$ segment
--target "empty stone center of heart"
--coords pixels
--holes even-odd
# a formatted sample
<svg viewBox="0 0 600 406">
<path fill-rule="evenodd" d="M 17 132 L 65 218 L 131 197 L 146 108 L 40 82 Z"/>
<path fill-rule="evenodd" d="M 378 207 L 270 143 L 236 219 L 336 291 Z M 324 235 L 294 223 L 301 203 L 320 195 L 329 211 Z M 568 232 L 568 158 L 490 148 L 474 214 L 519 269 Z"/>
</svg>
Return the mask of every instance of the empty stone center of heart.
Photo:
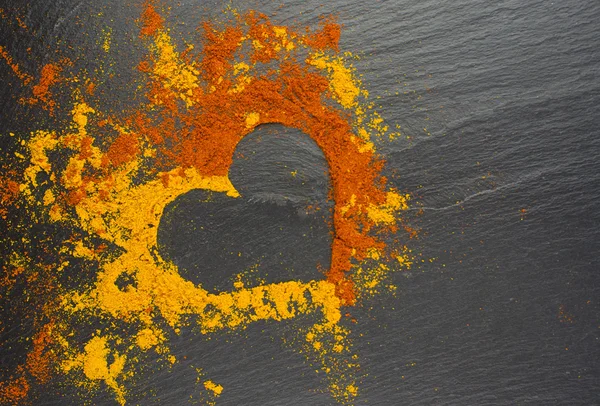
<svg viewBox="0 0 600 406">
<path fill-rule="evenodd" d="M 159 253 L 177 265 L 182 276 L 210 291 L 231 291 L 239 273 L 248 284 L 276 283 L 293 280 L 306 282 L 325 278 L 322 272 L 330 267 L 332 235 L 331 222 L 333 202 L 327 199 L 330 183 L 326 160 L 322 152 L 309 136 L 297 130 L 278 125 L 261 125 L 251 134 L 245 137 L 237 147 L 229 174 L 230 179 L 242 197 L 236 198 L 204 190 L 193 190 L 179 197 L 166 207 L 158 231 Z"/>
</svg>

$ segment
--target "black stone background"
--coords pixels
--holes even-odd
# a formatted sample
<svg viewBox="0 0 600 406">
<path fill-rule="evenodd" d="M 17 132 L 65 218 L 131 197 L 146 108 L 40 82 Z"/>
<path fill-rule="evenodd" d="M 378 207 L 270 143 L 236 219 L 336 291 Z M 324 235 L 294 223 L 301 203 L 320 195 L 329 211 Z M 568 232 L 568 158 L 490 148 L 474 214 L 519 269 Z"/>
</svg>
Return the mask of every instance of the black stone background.
<svg viewBox="0 0 600 406">
<path fill-rule="evenodd" d="M 396 275 L 397 294 L 378 296 L 352 312 L 359 322 L 352 328 L 364 375 L 357 404 L 388 405 L 586 405 L 599 404 L 599 286 L 600 98 L 600 3 L 593 0 L 483 2 L 473 0 L 427 1 L 231 2 L 233 8 L 261 10 L 282 24 L 317 25 L 319 14 L 336 14 L 344 26 L 340 46 L 362 57 L 354 63 L 383 116 L 391 126 L 400 125 L 403 137 L 380 146 L 392 185 L 415 195 L 413 211 L 424 210 L 413 222 L 423 230 L 410 247 L 424 259 L 410 271 Z M 309 138 L 279 126 L 263 126 L 241 144 L 230 176 L 245 198 L 239 203 L 193 190 L 169 206 L 160 228 L 161 252 L 173 259 L 190 279 L 204 282 L 210 289 L 224 289 L 238 269 L 258 263 L 260 275 L 270 281 L 315 277 L 317 264 L 327 267 L 329 256 L 326 162 Z M 319 376 L 280 338 L 291 334 L 287 323 L 264 322 L 250 326 L 246 331 L 203 337 L 186 330 L 173 341 L 175 353 L 188 355 L 173 371 L 154 374 L 133 393 L 133 404 L 185 404 L 198 390 L 192 365 L 202 367 L 208 376 L 225 386 L 220 405 L 332 405 Z M 104 26 L 113 27 L 113 65 L 106 65 L 107 110 L 136 104 L 133 62 L 142 51 L 133 21 L 140 13 L 136 2 L 2 1 L 0 7 L 25 9 L 27 25 L 36 31 L 35 39 L 6 24 L 1 29 L 0 44 L 9 47 L 29 71 L 51 59 L 54 43 L 67 54 L 84 54 L 91 70 L 99 64 L 98 36 Z M 0 121 L 4 146 L 7 134 L 54 124 L 15 103 L 15 82 L 5 64 L 0 64 Z M 197 21 L 217 16 L 227 3 L 184 1 L 172 5 L 168 19 L 177 37 L 194 36 Z M 50 390 L 40 392 L 37 404 L 79 404 L 79 399 L 68 394 L 63 398 Z M 1 349 L 3 370 L 18 353 L 7 347 Z M 95 404 L 113 404 L 111 394 L 101 394 L 89 400 Z M 316 201 L 324 210 L 307 215 L 305 208 Z M 572 322 L 561 321 L 561 308 L 572 316 Z"/>
</svg>

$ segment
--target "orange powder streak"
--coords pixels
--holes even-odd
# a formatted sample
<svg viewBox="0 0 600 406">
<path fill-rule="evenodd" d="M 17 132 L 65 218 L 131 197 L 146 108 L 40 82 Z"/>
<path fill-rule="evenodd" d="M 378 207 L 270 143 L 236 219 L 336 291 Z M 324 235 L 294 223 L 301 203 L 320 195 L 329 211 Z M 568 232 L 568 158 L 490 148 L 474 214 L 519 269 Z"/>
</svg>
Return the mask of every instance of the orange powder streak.
<svg viewBox="0 0 600 406">
<path fill-rule="evenodd" d="M 43 326 L 33 337 L 33 347 L 27 355 L 25 365 L 18 366 L 16 376 L 5 382 L 0 382 L 0 399 L 10 404 L 22 404 L 29 394 L 31 377 L 41 385 L 49 382 L 53 375 L 56 362 L 56 355 L 48 348 L 53 342 L 51 334 L 54 323 L 50 323 Z"/>
<path fill-rule="evenodd" d="M 7 209 L 18 197 L 19 195 L 19 184 L 14 180 L 15 174 L 10 172 L 6 175 L 0 175 L 0 216 L 6 219 Z"/>
<path fill-rule="evenodd" d="M 104 158 L 103 166 L 111 165 L 113 167 L 117 167 L 136 158 L 139 152 L 138 137 L 133 134 L 120 134 L 111 145 Z"/>
<path fill-rule="evenodd" d="M 315 33 L 311 36 L 306 36 L 305 42 L 313 48 L 321 50 L 331 49 L 337 52 L 339 49 L 338 45 L 341 34 L 341 29 L 340 25 L 336 23 L 334 18 L 329 18 L 322 23 L 321 30 Z"/>
<path fill-rule="evenodd" d="M 30 389 L 30 386 L 27 380 L 24 376 L 20 376 L 10 380 L 6 382 L 0 382 L 0 399 L 1 399 L 8 404 L 18 405 L 22 403 L 27 397 Z M 18 372 L 22 373 L 22 369 Z"/>
<path fill-rule="evenodd" d="M 53 98 L 51 87 L 60 82 L 60 75 L 62 68 L 57 64 L 50 63 L 43 66 L 41 70 L 41 74 L 39 82 L 35 85 L 32 88 L 33 97 L 25 100 L 25 103 L 32 105 L 39 104 L 43 109 L 48 111 L 52 116 L 57 105 L 56 101 Z"/>
<path fill-rule="evenodd" d="M 24 85 L 28 85 L 33 79 L 31 76 L 21 71 L 18 64 L 14 62 L 12 58 L 5 49 L 4 47 L 0 46 L 0 55 L 5 61 L 12 70 L 15 75 L 22 81 Z"/>
<path fill-rule="evenodd" d="M 141 17 L 141 21 L 142 27 L 140 33 L 140 37 L 144 37 L 153 36 L 157 33 L 157 31 L 163 27 L 164 21 L 163 17 L 157 13 L 154 7 L 154 3 L 152 0 L 148 0 L 144 2 L 143 8 L 143 12 Z"/>
<path fill-rule="evenodd" d="M 231 65 L 230 61 L 234 54 L 243 35 L 241 29 L 234 27 L 227 27 L 224 32 L 217 33 L 209 22 L 205 22 L 203 26 L 206 40 L 204 46 L 202 65 L 202 70 L 204 79 L 209 82 L 214 82 L 224 75 L 231 69 Z"/>
<path fill-rule="evenodd" d="M 52 352 L 47 349 L 53 342 L 51 334 L 54 323 L 49 323 L 39 330 L 33 339 L 33 349 L 28 353 L 27 357 L 26 366 L 28 371 L 39 383 L 44 384 L 48 382 L 51 379 L 53 370 L 52 369 L 55 359 Z"/>
</svg>

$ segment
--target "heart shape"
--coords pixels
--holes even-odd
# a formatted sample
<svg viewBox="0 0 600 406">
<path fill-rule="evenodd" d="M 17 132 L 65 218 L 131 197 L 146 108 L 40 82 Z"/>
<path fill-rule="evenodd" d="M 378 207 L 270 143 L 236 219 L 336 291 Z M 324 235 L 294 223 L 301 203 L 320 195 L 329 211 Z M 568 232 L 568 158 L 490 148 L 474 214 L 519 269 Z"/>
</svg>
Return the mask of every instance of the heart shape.
<svg viewBox="0 0 600 406">
<path fill-rule="evenodd" d="M 259 127 L 238 145 L 234 161 L 228 175 L 241 197 L 233 199 L 224 193 L 216 193 L 203 190 L 193 190 L 179 197 L 165 208 L 159 228 L 158 241 L 160 255 L 176 264 L 181 276 L 212 292 L 230 291 L 234 287 L 235 276 L 246 270 L 260 268 L 251 277 L 267 283 L 278 283 L 295 280 L 306 283 L 324 278 L 323 271 L 329 268 L 331 257 L 331 210 L 333 203 L 328 198 L 329 183 L 327 164 L 322 152 L 308 136 L 300 131 L 279 125 L 272 124 Z"/>
</svg>

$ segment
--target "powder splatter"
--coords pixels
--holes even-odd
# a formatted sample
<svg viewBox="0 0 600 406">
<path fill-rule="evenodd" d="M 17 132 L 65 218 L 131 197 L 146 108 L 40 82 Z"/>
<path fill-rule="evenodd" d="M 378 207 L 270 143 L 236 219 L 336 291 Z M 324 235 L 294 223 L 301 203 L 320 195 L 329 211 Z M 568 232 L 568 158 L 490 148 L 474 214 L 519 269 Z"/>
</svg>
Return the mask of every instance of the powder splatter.
<svg viewBox="0 0 600 406">
<path fill-rule="evenodd" d="M 62 247 L 47 243 L 48 263 L 28 256 L 34 243 L 31 236 L 22 238 L 19 244 L 6 241 L 24 259 L 3 287 L 2 296 L 25 277 L 25 283 L 39 288 L 41 305 L 27 360 L 0 389 L 7 399 L 25 399 L 30 383 L 45 384 L 52 373 L 62 375 L 76 386 L 92 391 L 107 387 L 119 404 L 127 404 L 129 391 L 145 354 L 153 353 L 167 366 L 179 362 L 170 349 L 169 337 L 193 323 L 200 335 L 242 329 L 258 321 L 294 320 L 301 315 L 313 315 L 315 325 L 298 327 L 299 337 L 291 343 L 326 375 L 329 393 L 340 403 L 351 403 L 360 395 L 359 356 L 353 351 L 353 333 L 343 322 L 347 309 L 386 289 L 394 289 L 389 283 L 390 272 L 411 266 L 411 254 L 405 243 L 389 241 L 403 225 L 400 214 L 408 208 L 409 195 L 388 187 L 382 172 L 385 163 L 376 152 L 375 137 L 389 135 L 383 119 L 376 113 L 351 62 L 351 54 L 339 52 L 340 25 L 327 18 L 315 32 L 276 25 L 267 16 L 253 11 L 226 21 L 201 23 L 202 45 L 198 52 L 191 43 L 181 49 L 154 2 L 146 1 L 141 14 L 139 39 L 148 51 L 137 64 L 144 101 L 135 108 L 117 113 L 106 112 L 94 96 L 96 79 L 83 69 L 69 78 L 57 62 L 43 66 L 38 83 L 30 84 L 33 96 L 28 102 L 53 114 L 56 109 L 70 116 L 61 128 L 38 128 L 20 136 L 22 176 L 15 176 L 2 189 L 3 216 L 8 218 L 14 205 L 23 205 L 39 222 L 65 231 Z M 331 197 L 334 202 L 332 260 L 322 279 L 308 282 L 291 281 L 247 286 L 239 276 L 232 291 L 212 293 L 182 277 L 176 265 L 159 255 L 157 233 L 166 206 L 190 190 L 203 189 L 235 199 L 241 197 L 228 178 L 237 144 L 258 126 L 274 122 L 300 130 L 314 140 L 325 156 L 331 178 Z M 95 271 L 74 286 L 65 282 L 65 270 L 82 260 Z M 228 389 L 204 376 L 201 382 L 213 403 Z M 104 323 L 82 342 L 77 337 L 77 327 L 99 318 Z M 72 100 L 63 105 L 55 102 L 52 87 L 71 86 Z M 107 33 L 99 47 L 108 54 L 117 36 Z M 17 64 L 2 53 L 16 75 L 24 81 Z"/>
<path fill-rule="evenodd" d="M 25 100 L 26 103 L 31 104 L 39 104 L 46 110 L 53 114 L 56 107 L 56 102 L 52 95 L 52 87 L 60 81 L 60 77 L 61 67 L 56 64 L 49 63 L 42 67 L 39 82 L 32 87 L 33 97 Z"/>
<path fill-rule="evenodd" d="M 22 403 L 26 399 L 29 392 L 29 384 L 26 378 L 22 376 L 15 379 L 0 383 L 0 397 L 5 403 L 17 405 Z"/>
</svg>

